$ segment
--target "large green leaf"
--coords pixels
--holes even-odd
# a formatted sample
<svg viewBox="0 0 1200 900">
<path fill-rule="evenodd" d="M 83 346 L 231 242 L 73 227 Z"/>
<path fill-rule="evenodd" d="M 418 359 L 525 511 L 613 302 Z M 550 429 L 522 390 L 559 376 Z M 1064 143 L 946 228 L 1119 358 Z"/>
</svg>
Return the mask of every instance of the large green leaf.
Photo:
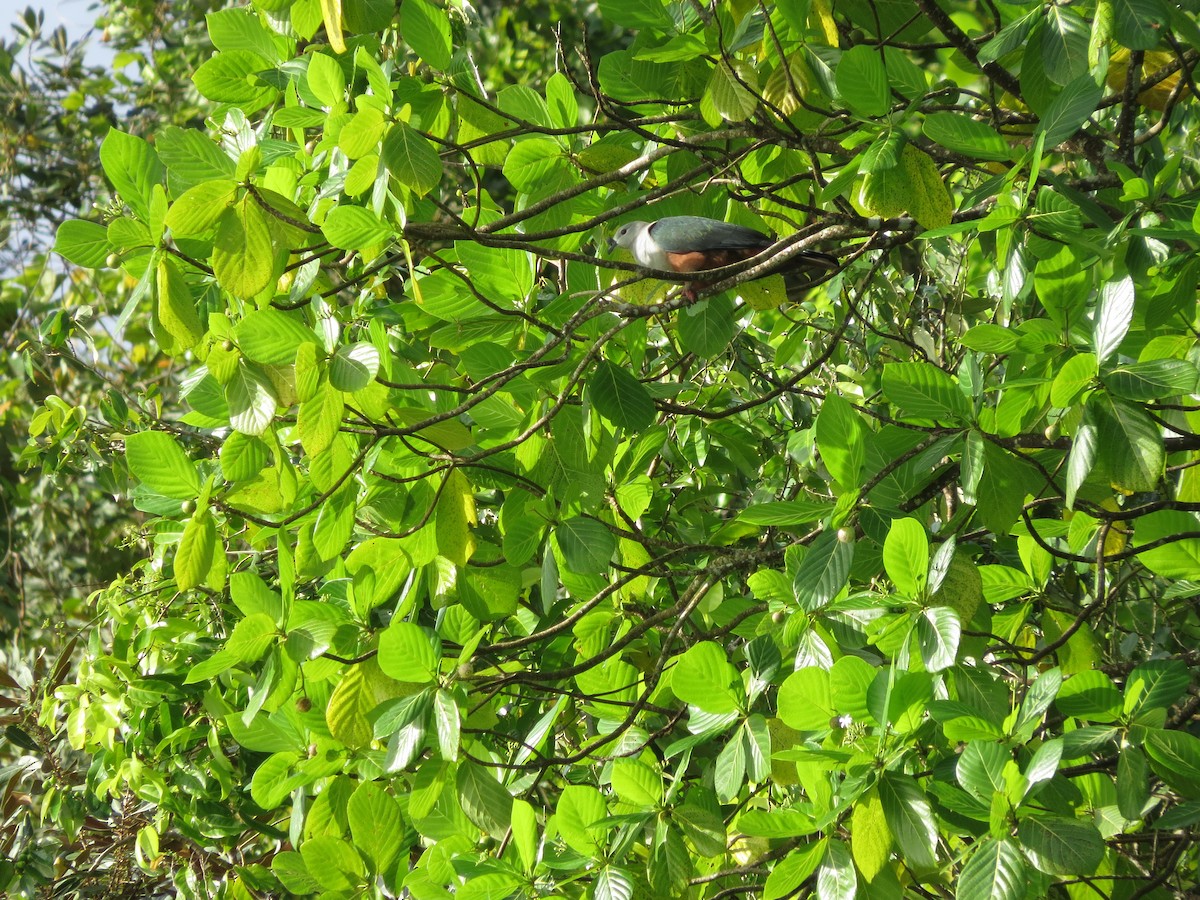
<svg viewBox="0 0 1200 900">
<path fill-rule="evenodd" d="M 988 837 L 976 846 L 963 868 L 955 892 L 956 900 L 1018 900 L 1026 896 L 1026 863 L 1017 846 L 1011 839 Z"/>
<path fill-rule="evenodd" d="M 107 265 L 107 258 L 115 251 L 108 239 L 107 229 L 97 223 L 73 219 L 63 222 L 58 229 L 55 242 L 55 250 L 70 262 L 85 268 L 98 268 Z"/>
<path fill-rule="evenodd" d="M 149 222 L 152 188 L 162 183 L 164 168 L 154 148 L 142 138 L 111 128 L 101 145 L 99 153 L 105 174 L 116 189 L 123 201 L 145 222 Z"/>
<path fill-rule="evenodd" d="M 1104 858 L 1105 846 L 1099 833 L 1091 822 L 1050 815 L 1029 815 L 1018 823 L 1018 834 L 1024 850 L 1037 868 L 1050 875 L 1073 876 L 1093 874 Z"/>
<path fill-rule="evenodd" d="M 878 783 L 878 790 L 886 820 L 902 856 L 909 867 L 921 871 L 933 870 L 936 865 L 935 851 L 938 838 L 938 825 L 928 799 L 911 777 L 895 773 L 886 773 Z"/>
<path fill-rule="evenodd" d="M 125 440 L 126 459 L 132 473 L 151 489 L 166 496 L 184 500 L 195 498 L 200 490 L 200 481 L 195 465 L 172 436 L 164 432 L 140 432 L 128 436 Z"/>
<path fill-rule="evenodd" d="M 737 708 L 738 696 L 730 687 L 737 673 L 725 656 L 724 650 L 717 643 L 706 641 L 695 644 L 679 657 L 671 671 L 671 687 L 678 698 L 707 712 L 716 713 L 731 712 Z"/>
<path fill-rule="evenodd" d="M 600 360 L 588 381 L 589 397 L 594 407 L 613 424 L 628 431 L 639 431 L 651 425 L 655 416 L 655 407 L 647 390 L 639 381 L 623 369 L 605 360 Z"/>
<path fill-rule="evenodd" d="M 972 414 L 970 404 L 952 377 L 940 368 L 925 362 L 909 362 L 905 363 L 889 363 L 884 366 L 882 383 L 884 396 L 912 416 L 940 421 L 960 422 L 968 420 Z"/>
<path fill-rule="evenodd" d="M 437 185 L 442 175 L 442 162 L 427 139 L 406 123 L 395 122 L 384 138 L 381 159 L 384 166 L 401 183 L 420 196 L 425 195 Z"/>
</svg>

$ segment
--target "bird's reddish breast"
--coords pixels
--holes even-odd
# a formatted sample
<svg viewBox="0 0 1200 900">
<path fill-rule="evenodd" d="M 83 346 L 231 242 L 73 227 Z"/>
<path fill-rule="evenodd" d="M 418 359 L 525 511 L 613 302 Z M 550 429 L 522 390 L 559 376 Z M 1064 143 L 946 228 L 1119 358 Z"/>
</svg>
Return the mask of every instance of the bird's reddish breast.
<svg viewBox="0 0 1200 900">
<path fill-rule="evenodd" d="M 726 249 L 682 252 L 666 252 L 666 258 L 673 271 L 684 273 L 696 272 L 719 268 L 747 259 L 757 254 L 761 248 L 730 248 Z"/>
</svg>

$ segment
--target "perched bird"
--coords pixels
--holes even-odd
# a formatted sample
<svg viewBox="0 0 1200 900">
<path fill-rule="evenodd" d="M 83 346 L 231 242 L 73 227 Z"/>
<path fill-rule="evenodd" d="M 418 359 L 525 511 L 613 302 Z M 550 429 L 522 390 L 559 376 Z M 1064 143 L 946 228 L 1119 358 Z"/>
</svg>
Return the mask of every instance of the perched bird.
<svg viewBox="0 0 1200 900">
<path fill-rule="evenodd" d="M 653 222 L 635 221 L 622 225 L 610 240 L 610 249 L 617 246 L 627 249 L 638 264 L 662 271 L 681 273 L 702 272 L 722 267 L 751 258 L 774 244 L 774 239 L 752 228 L 698 216 L 678 216 L 663 218 Z M 780 271 L 792 271 L 800 269 L 835 271 L 839 268 L 838 259 L 828 254 L 812 251 L 801 251 L 790 258 Z"/>
</svg>

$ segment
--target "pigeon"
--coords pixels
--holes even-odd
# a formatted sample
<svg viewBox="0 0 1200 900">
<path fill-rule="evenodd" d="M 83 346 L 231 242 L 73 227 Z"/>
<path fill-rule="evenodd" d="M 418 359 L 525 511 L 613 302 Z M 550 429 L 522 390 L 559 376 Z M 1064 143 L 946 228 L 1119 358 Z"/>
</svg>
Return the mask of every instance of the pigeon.
<svg viewBox="0 0 1200 900">
<path fill-rule="evenodd" d="M 609 241 L 610 249 L 618 246 L 627 249 L 639 265 L 665 272 L 698 273 L 719 268 L 751 258 L 776 243 L 773 238 L 752 228 L 699 216 L 676 216 L 663 218 L 653 222 L 636 221 L 623 224 Z M 798 269 L 837 271 L 839 267 L 838 259 L 828 254 L 814 251 L 802 251 L 790 257 L 780 271 L 790 271 Z"/>
</svg>

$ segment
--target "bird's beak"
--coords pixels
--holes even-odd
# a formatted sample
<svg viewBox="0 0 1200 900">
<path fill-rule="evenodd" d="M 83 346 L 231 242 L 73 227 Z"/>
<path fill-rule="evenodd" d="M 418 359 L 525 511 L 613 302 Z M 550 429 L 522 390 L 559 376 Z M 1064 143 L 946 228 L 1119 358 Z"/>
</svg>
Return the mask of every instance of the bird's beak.
<svg viewBox="0 0 1200 900">
<path fill-rule="evenodd" d="M 609 238 L 607 242 L 607 248 L 610 253 L 616 249 L 617 245 L 615 238 Z"/>
</svg>

